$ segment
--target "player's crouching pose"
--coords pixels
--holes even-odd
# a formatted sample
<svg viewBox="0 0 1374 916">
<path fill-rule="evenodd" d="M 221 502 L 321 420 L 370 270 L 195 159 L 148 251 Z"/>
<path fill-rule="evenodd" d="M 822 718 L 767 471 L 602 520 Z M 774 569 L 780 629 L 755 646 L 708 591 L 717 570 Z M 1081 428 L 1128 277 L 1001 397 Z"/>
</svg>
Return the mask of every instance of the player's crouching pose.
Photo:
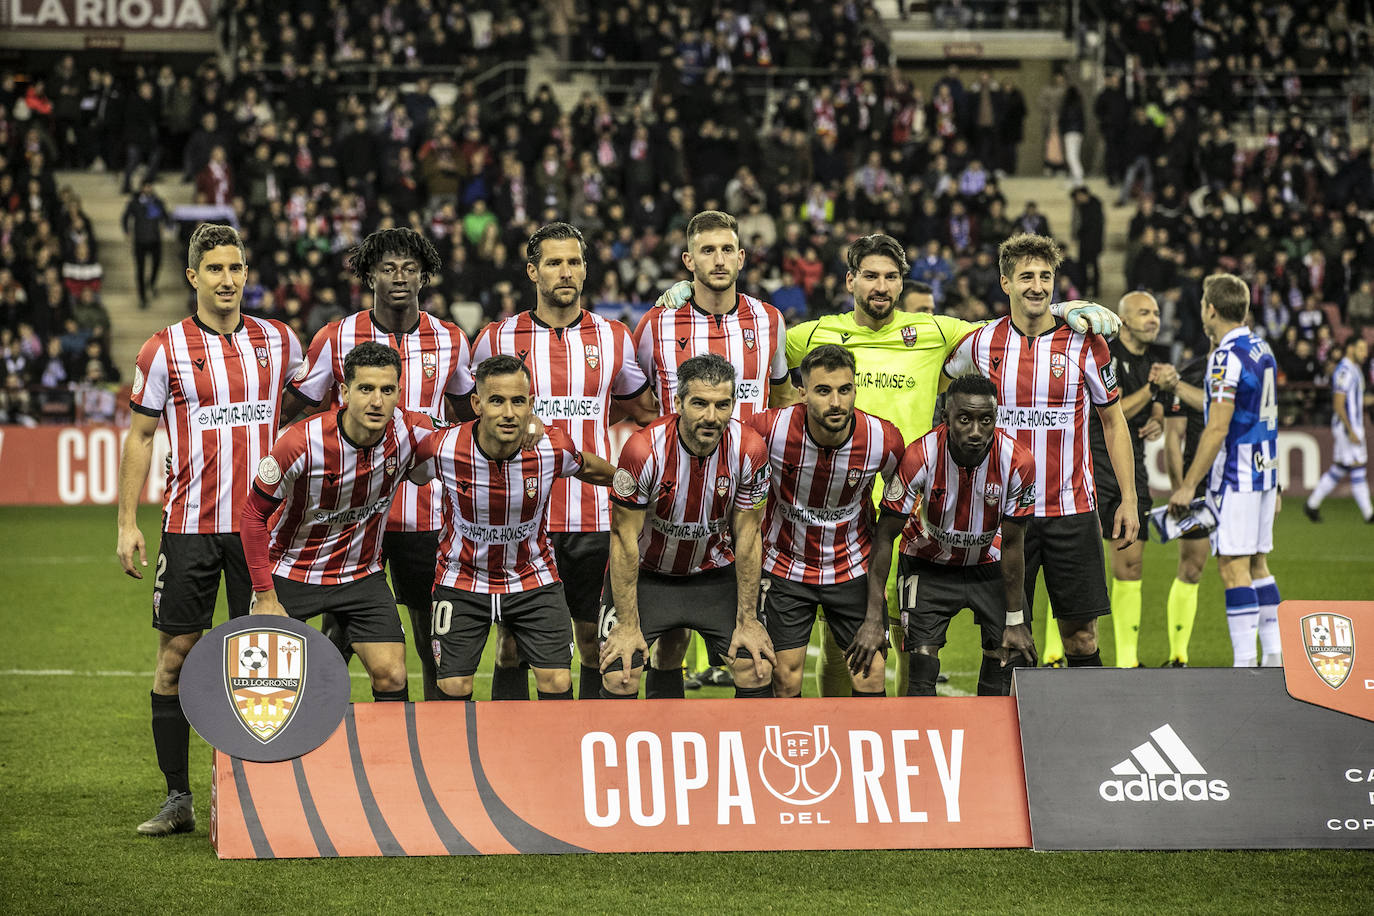
<svg viewBox="0 0 1374 916">
<path fill-rule="evenodd" d="M 430 418 L 398 408 L 401 365 L 398 351 L 370 340 L 358 345 L 345 357 L 343 407 L 311 418 L 288 429 L 259 464 L 244 514 L 241 536 L 254 590 L 254 612 L 306 619 L 328 611 L 343 622 L 349 641 L 369 673 L 375 700 L 407 701 L 404 634 L 381 564 L 382 541 L 387 514 L 398 488 L 417 462 L 417 446 L 433 431 Z M 276 513 L 270 535 L 267 522 Z"/>
<path fill-rule="evenodd" d="M 420 473 L 431 469 L 444 485 L 444 521 L 432 607 L 433 652 L 440 691 L 458 700 L 471 700 L 475 673 L 492 624 L 500 624 L 513 635 L 519 654 L 534 670 L 539 699 L 573 699 L 570 670 L 573 635 L 571 620 L 548 534 L 548 503 L 556 480 L 570 476 L 594 485 L 609 486 L 615 468 L 593 453 L 579 451 L 561 428 L 551 425 L 533 449 L 520 449 L 532 415 L 531 375 L 524 363 L 512 356 L 499 355 L 486 358 L 476 369 L 475 421 L 441 431 L 424 442 L 421 455 L 433 456 Z"/>
<path fill-rule="evenodd" d="M 610 575 L 613 604 L 603 609 L 601 666 L 604 698 L 636 697 L 649 643 L 677 627 L 696 630 L 710 649 L 729 660 L 737 697 L 770 697 L 772 669 L 776 662 L 771 641 L 757 615 L 761 553 L 760 523 L 769 483 L 769 463 L 759 434 L 730 418 L 735 402 L 735 368 L 721 356 L 706 353 L 680 363 L 673 403 L 676 411 L 635 433 L 624 446 L 614 478 Z"/>
<path fill-rule="evenodd" d="M 908 696 L 933 696 L 940 665 L 938 655 L 951 619 L 965 606 L 971 608 L 982 632 L 983 657 L 977 688 L 979 695 L 1005 695 L 1010 685 L 1010 655 L 1020 653 L 1031 667 L 1036 661 L 1034 644 L 1024 613 L 1024 524 L 1035 508 L 1034 470 L 1030 450 L 996 428 L 997 401 L 994 383 L 975 374 L 957 378 L 948 389 L 944 423 L 909 446 L 884 496 L 869 578 L 868 617 L 880 622 L 893 539 L 901 532 L 898 584 L 910 661 Z M 851 665 L 863 660 L 862 654 L 851 658 Z"/>
<path fill-rule="evenodd" d="M 874 515 L 871 493 L 878 475 L 890 480 L 903 454 L 902 436 L 891 422 L 855 409 L 855 357 L 841 345 L 826 344 L 809 351 L 800 363 L 804 403 L 755 414 L 748 422 L 764 439 L 771 470 L 771 495 L 763 521 L 765 587 L 760 611 L 779 659 L 773 675 L 773 696 L 800 697 L 808 643 L 819 605 L 837 644 L 854 652 L 858 635 L 865 622 Z M 851 673 L 853 696 L 884 696 L 885 620 L 880 616 L 872 620 L 865 644 L 876 642 L 882 651 L 869 654 L 872 663 Z"/>
</svg>

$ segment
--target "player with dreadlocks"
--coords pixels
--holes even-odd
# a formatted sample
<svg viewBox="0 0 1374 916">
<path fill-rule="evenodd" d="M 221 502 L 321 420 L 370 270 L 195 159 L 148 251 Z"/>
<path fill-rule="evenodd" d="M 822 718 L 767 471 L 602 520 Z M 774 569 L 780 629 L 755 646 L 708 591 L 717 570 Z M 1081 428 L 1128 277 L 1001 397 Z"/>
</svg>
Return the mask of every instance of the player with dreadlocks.
<svg viewBox="0 0 1374 916">
<path fill-rule="evenodd" d="M 286 389 L 283 417 L 290 418 L 304 407 L 341 406 L 339 395 L 344 382 L 344 359 L 354 347 L 368 340 L 396 348 L 402 360 L 400 407 L 439 419 L 467 419 L 472 416 L 468 395 L 472 390 L 469 342 L 460 327 L 419 310 L 420 289 L 437 277 L 443 263 L 430 240 L 408 228 L 375 230 L 351 252 L 350 269 L 373 294 L 373 307 L 328 324 L 315 335 L 304 364 Z M 431 638 L 430 608 L 442 514 L 442 491 L 437 480 L 424 485 L 403 482 L 392 504 L 383 543 L 383 559 L 389 568 L 396 598 L 409 609 L 416 649 L 422 664 L 424 699 L 446 698 L 436 685 Z M 343 637 L 328 618 L 322 627 L 339 644 Z M 339 645 L 348 657 L 347 645 Z"/>
</svg>

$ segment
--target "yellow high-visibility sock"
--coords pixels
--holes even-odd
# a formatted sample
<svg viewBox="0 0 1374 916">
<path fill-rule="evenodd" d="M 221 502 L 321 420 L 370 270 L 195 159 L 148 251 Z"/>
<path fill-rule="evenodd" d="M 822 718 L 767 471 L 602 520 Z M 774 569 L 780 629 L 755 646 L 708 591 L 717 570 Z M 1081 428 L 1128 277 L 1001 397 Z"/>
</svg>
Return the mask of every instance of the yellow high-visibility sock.
<svg viewBox="0 0 1374 916">
<path fill-rule="evenodd" d="M 1064 659 L 1064 651 L 1057 621 L 1053 618 L 1052 608 L 1047 601 L 1044 611 L 1046 624 L 1044 644 L 1040 662 L 1047 665 Z"/>
<path fill-rule="evenodd" d="M 1188 583 L 1176 578 L 1171 585 L 1167 600 L 1166 612 L 1171 661 L 1188 662 L 1188 647 L 1198 606 L 1198 583 Z"/>
<path fill-rule="evenodd" d="M 1111 591 L 1111 610 L 1116 648 L 1116 666 L 1120 668 L 1134 668 L 1139 664 L 1138 653 L 1139 633 L 1142 609 L 1142 581 L 1114 580 Z"/>
</svg>

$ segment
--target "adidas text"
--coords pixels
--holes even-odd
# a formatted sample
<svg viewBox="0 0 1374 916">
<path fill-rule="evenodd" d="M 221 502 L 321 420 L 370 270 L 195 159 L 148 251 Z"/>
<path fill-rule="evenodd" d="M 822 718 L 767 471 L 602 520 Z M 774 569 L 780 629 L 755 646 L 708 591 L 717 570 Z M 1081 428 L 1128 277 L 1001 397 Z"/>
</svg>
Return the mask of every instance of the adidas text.
<svg viewBox="0 0 1374 916">
<path fill-rule="evenodd" d="M 1184 779 L 1179 773 L 1161 778 L 1143 775 L 1128 780 L 1114 779 L 1103 781 L 1099 788 L 1099 795 L 1107 802 L 1139 801 L 1174 801 L 1187 802 L 1224 801 L 1230 798 L 1229 786 L 1223 779 Z"/>
</svg>

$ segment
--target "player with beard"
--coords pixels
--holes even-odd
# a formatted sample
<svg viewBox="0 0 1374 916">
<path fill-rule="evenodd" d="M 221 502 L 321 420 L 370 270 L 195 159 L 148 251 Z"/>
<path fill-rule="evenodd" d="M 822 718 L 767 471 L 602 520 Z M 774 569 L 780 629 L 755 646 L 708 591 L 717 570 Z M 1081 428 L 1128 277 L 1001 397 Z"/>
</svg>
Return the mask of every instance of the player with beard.
<svg viewBox="0 0 1374 916">
<path fill-rule="evenodd" d="M 649 645 L 670 630 L 697 630 L 710 650 L 729 660 L 737 697 L 771 697 L 771 671 L 776 662 L 770 637 L 757 616 L 761 554 L 760 523 L 769 488 L 770 466 L 763 441 L 755 431 L 734 419 L 735 368 L 721 356 L 707 353 L 681 363 L 673 407 L 677 410 L 632 435 L 622 450 L 612 486 L 611 601 L 603 608 L 601 665 L 604 698 L 634 698 Z"/>
<path fill-rule="evenodd" d="M 851 675 L 854 696 L 884 696 L 885 622 L 881 614 L 865 622 L 874 516 L 872 494 L 875 484 L 892 477 L 903 452 L 903 438 L 892 423 L 855 409 L 855 356 L 839 345 L 824 345 L 809 352 L 802 360 L 803 403 L 757 414 L 748 422 L 765 439 L 771 470 L 771 496 L 763 519 L 763 568 L 765 575 L 761 613 L 779 658 L 773 681 L 774 697 L 800 697 L 807 649 L 819 605 L 834 641 L 853 652 L 860 629 L 869 628 L 868 642 L 876 639 L 883 651 L 872 656 L 872 662 Z"/>
<path fill-rule="evenodd" d="M 429 240 L 409 228 L 375 230 L 350 254 L 349 268 L 373 294 L 373 307 L 330 323 L 316 333 L 300 372 L 288 387 L 283 414 L 289 419 L 304 408 L 317 409 L 341 403 L 345 358 L 354 347 L 367 340 L 393 347 L 401 354 L 400 408 L 444 420 L 464 419 L 471 416 L 467 395 L 472 391 L 469 343 L 461 328 L 420 310 L 419 294 L 442 270 L 441 259 Z M 446 699 L 436 684 L 429 632 L 430 605 L 441 520 L 442 490 L 436 481 L 419 486 L 406 481 L 392 504 L 383 545 L 383 560 L 391 576 L 398 601 L 408 609 L 416 651 L 421 664 L 424 699 Z M 334 619 L 327 615 L 321 627 L 348 657 L 348 648 Z"/>
<path fill-rule="evenodd" d="M 301 360 L 300 343 L 283 323 L 240 314 L 246 267 L 244 247 L 236 229 L 205 223 L 190 238 L 186 276 L 196 295 L 196 314 L 153 335 L 138 353 L 130 401 L 132 419 L 120 461 L 117 556 L 127 576 L 140 580 L 147 565 L 145 539 L 137 524 L 138 501 L 149 477 L 156 432 L 165 417 L 171 448 L 163 497 L 162 532 L 152 592 L 152 624 L 159 636 L 151 702 L 152 732 L 158 764 L 166 780 L 167 796 L 160 812 L 136 828 L 143 835 L 161 836 L 195 829 L 188 765 L 189 726 L 179 702 L 179 675 L 186 656 L 212 622 L 222 573 L 231 618 L 247 614 L 251 597 L 249 574 L 238 536 L 242 505 L 250 490 L 252 468 L 269 450 L 277 435 L 281 391 Z"/>
<path fill-rule="evenodd" d="M 947 393 L 943 423 L 907 447 L 897 472 L 884 493 L 869 579 L 868 624 L 847 656 L 852 670 L 861 670 L 880 644 L 885 579 L 891 559 L 890 545 L 900 532 L 899 586 L 911 660 L 907 696 L 935 696 L 940 653 L 951 618 L 969 606 L 981 630 L 983 654 L 977 689 L 979 695 L 1006 695 L 1009 691 L 1012 654 L 1025 664 L 1035 665 L 1035 648 L 1025 613 L 1023 529 L 1035 503 L 1035 472 L 1029 450 L 996 428 L 997 403 L 995 386 L 980 375 L 967 375 L 955 380 Z"/>
<path fill-rule="evenodd" d="M 1123 548 L 1137 538 L 1139 527 L 1133 451 L 1106 339 L 1079 335 L 1057 318 L 1052 303 L 1056 272 L 1062 261 L 1062 251 L 1051 238 L 1021 233 L 1004 242 L 999 251 L 1001 283 L 1010 300 L 1010 315 L 983 326 L 963 340 L 943 370 L 952 378 L 975 370 L 992 380 L 998 391 L 998 425 L 1031 451 L 1036 467 L 1036 501 L 1025 535 L 1026 603 L 1029 618 L 1039 571 L 1043 565 L 1049 598 L 1070 666 L 1101 667 L 1097 638 L 1097 618 L 1110 613 L 1101 543 L 1105 534 Z M 1107 450 L 1121 496 L 1109 530 L 1099 525 L 1088 431 L 1089 404 L 1102 421 Z"/>
<path fill-rule="evenodd" d="M 708 353 L 719 355 L 738 369 L 731 417 L 743 421 L 763 409 L 791 404 L 796 400 L 785 358 L 785 321 L 777 308 L 737 290 L 737 279 L 745 260 L 735 217 L 720 211 L 703 211 L 691 218 L 686 229 L 687 247 L 681 258 L 694 280 L 677 284 L 675 292 L 687 291 L 685 298 L 667 294 L 647 312 L 634 331 L 637 358 L 665 411 L 675 402 L 679 368 L 686 360 Z M 682 665 L 689 638 L 685 630 L 666 633 L 654 649 L 652 666 L 646 674 L 646 695 L 657 697 L 684 697 Z"/>
<path fill-rule="evenodd" d="M 585 244 L 581 233 L 572 225 L 555 221 L 532 233 L 526 248 L 526 273 L 536 289 L 536 308 L 488 325 L 475 340 L 473 361 L 476 366 L 492 355 L 509 355 L 523 362 L 533 379 L 533 412 L 550 428 L 563 429 L 579 452 L 610 455 L 609 427 L 614 411 L 623 411 L 642 426 L 658 418 L 660 412 L 649 384 L 636 359 L 629 331 L 619 322 L 609 321 L 581 307 L 580 300 L 586 277 Z M 610 506 L 606 489 L 570 476 L 555 480 L 549 504 L 549 531 L 559 576 L 565 590 L 581 666 L 579 698 L 598 698 L 601 684 L 597 624 L 610 547 Z M 492 683 L 492 699 L 528 699 L 527 680 L 512 637 L 503 631 Z"/>
</svg>

